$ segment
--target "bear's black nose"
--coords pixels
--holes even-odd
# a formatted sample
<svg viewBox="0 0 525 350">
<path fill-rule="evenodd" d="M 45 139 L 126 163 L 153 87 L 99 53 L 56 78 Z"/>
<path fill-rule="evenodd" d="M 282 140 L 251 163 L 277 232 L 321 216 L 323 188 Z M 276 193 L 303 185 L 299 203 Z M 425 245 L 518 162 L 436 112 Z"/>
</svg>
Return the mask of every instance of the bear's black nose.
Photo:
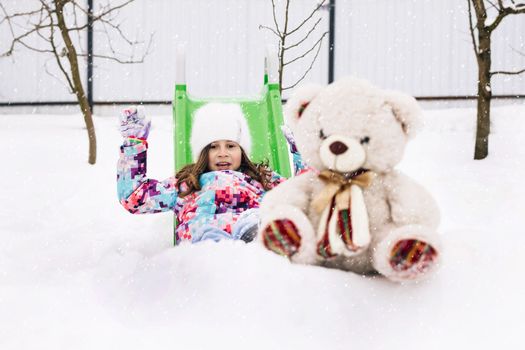
<svg viewBox="0 0 525 350">
<path fill-rule="evenodd" d="M 339 141 L 337 141 L 330 144 L 329 148 L 332 153 L 336 155 L 339 155 L 345 152 L 348 148 L 345 144 Z"/>
</svg>

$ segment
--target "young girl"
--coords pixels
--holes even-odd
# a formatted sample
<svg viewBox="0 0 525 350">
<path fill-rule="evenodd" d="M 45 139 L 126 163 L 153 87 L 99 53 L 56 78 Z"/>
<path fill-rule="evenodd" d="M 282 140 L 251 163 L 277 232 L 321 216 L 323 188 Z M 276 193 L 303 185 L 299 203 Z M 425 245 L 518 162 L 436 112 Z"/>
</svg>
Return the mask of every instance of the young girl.
<svg viewBox="0 0 525 350">
<path fill-rule="evenodd" d="M 135 108 L 123 110 L 120 129 L 124 140 L 120 153 L 117 172 L 117 184 L 119 201 L 130 213 L 137 214 L 162 212 L 173 210 L 177 216 L 176 239 L 177 243 L 184 241 L 196 242 L 207 239 L 240 239 L 248 242 L 253 240 L 258 228 L 258 219 L 257 209 L 265 192 L 282 182 L 284 178 L 271 171 L 265 163 L 253 164 L 248 157 L 251 145 L 248 127 L 240 105 L 223 103 L 208 103 L 195 112 L 192 131 L 191 144 L 195 163 L 186 166 L 175 175 L 161 182 L 146 177 L 147 144 L 150 122 L 145 119 L 143 110 Z"/>
</svg>

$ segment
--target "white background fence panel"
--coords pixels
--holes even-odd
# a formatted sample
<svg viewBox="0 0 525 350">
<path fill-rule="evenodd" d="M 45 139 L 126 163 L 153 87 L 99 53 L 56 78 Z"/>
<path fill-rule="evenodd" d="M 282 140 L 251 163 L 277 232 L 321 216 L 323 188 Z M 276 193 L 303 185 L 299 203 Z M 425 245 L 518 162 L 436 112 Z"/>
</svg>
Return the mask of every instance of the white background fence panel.
<svg viewBox="0 0 525 350">
<path fill-rule="evenodd" d="M 154 33 L 150 53 L 143 64 L 125 65 L 101 59 L 95 59 L 94 78 L 94 101 L 155 101 L 172 99 L 175 76 L 175 51 L 178 43 L 186 43 L 188 89 L 192 94 L 207 96 L 253 95 L 258 93 L 262 83 L 265 46 L 269 43 L 276 44 L 276 39 L 269 31 L 259 29 L 260 25 L 273 26 L 271 0 L 138 0 L 121 12 L 117 18 L 131 38 L 145 41 Z M 466 0 L 336 0 L 335 77 L 354 75 L 368 79 L 381 86 L 406 91 L 417 96 L 455 96 L 474 95 L 476 91 L 476 65 L 468 29 Z M 0 59 L 0 102 L 75 101 L 65 85 L 46 71 L 60 77 L 52 58 L 20 48 L 12 56 Z M 525 67 L 525 40 L 525 14 L 506 19 L 493 35 L 493 69 L 517 70 Z M 519 76 L 498 76 L 494 78 L 493 91 L 496 95 L 525 94 L 525 75 Z M 305 81 L 327 84 L 328 74 L 328 40 L 326 36 L 320 55 Z M 292 17 L 289 25 L 292 29 L 305 18 L 317 2 L 312 0 L 294 0 L 290 10 Z M 287 68 L 284 85 L 288 86 L 294 83 L 309 66 L 312 54 Z M 95 53 L 108 54 L 111 48 L 103 33 L 103 27 L 96 25 L 94 41 Z M 323 19 L 320 26 L 300 50 L 308 49 L 328 27 L 328 9 L 324 8 L 319 14 Z M 30 8 L 36 1 L 1 0 L 9 8 L 24 6 Z M 5 49 L 9 42 L 9 33 L 4 26 L 0 32 L 0 50 Z M 110 42 L 115 49 L 130 52 L 115 36 Z M 278 15 L 282 14 L 284 1 L 277 1 Z M 290 43 L 299 40 L 306 31 L 292 37 Z M 137 54 L 146 48 L 143 43 L 134 49 Z M 95 0 L 95 9 L 105 1 Z M 80 39 L 85 49 L 86 33 Z M 297 51 L 291 53 L 291 58 L 297 55 Z"/>
<path fill-rule="evenodd" d="M 349 74 L 365 77 L 382 86 L 404 90 L 418 96 L 446 96 L 475 95 L 477 88 L 477 67 L 468 26 L 467 2 L 458 0 L 398 0 L 394 1 L 378 0 L 337 0 L 336 63 L 337 76 Z M 508 16 L 493 34 L 493 70 L 517 70 L 525 68 L 525 15 Z M 525 94 L 525 75 L 519 76 L 494 76 L 493 93 L 498 95 Z M 524 53 L 519 54 L 513 48 Z"/>
</svg>

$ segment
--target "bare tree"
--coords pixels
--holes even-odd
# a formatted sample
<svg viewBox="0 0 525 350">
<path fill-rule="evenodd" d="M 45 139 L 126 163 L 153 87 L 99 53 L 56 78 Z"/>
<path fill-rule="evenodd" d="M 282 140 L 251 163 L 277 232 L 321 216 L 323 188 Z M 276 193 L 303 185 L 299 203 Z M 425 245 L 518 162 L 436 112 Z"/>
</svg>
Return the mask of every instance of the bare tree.
<svg viewBox="0 0 525 350">
<path fill-rule="evenodd" d="M 81 34 L 88 29 L 88 24 L 98 22 L 110 43 L 114 33 L 127 44 L 132 47 L 140 42 L 129 39 L 124 33 L 116 18 L 118 11 L 136 0 L 124 0 L 117 4 L 113 0 L 111 6 L 109 0 L 95 12 L 88 8 L 85 0 L 37 0 L 34 9 L 17 12 L 10 12 L 6 6 L 0 3 L 1 16 L 0 25 L 8 25 L 12 39 L 6 51 L 0 53 L 0 57 L 12 56 L 18 46 L 43 54 L 51 55 L 66 82 L 70 92 L 74 93 L 84 118 L 89 140 L 89 164 L 96 164 L 96 135 L 91 110 L 81 78 L 79 66 L 79 58 L 83 59 L 87 58 L 87 53 L 83 52 L 81 44 Z M 141 63 L 148 52 L 152 38 L 150 37 L 147 47 L 141 57 L 136 58 L 132 55 L 126 58 L 109 44 L 110 54 L 93 54 L 92 56 L 116 61 L 120 63 Z"/>
<path fill-rule="evenodd" d="M 307 17 L 302 20 L 298 25 L 293 28 L 289 28 L 289 11 L 291 0 L 285 0 L 283 22 L 280 26 L 279 23 L 275 0 L 271 0 L 273 13 L 274 27 L 260 25 L 259 28 L 268 30 L 274 34 L 279 39 L 279 49 L 278 53 L 279 63 L 279 84 L 281 91 L 293 88 L 306 77 L 311 70 L 319 54 L 323 40 L 328 33 L 328 31 L 323 32 L 321 35 L 310 48 L 300 53 L 295 57 L 286 60 L 285 57 L 288 51 L 301 46 L 310 36 L 315 30 L 322 20 L 321 16 L 312 24 L 310 24 L 328 0 L 321 0 L 312 10 Z M 284 69 L 288 66 L 308 56 L 308 55 L 315 50 L 315 54 L 311 60 L 310 65 L 304 73 L 296 82 L 289 86 L 283 88 L 283 84 Z M 308 31 L 300 38 L 295 39 L 295 42 L 287 45 L 288 39 L 292 40 L 292 35 L 300 33 L 302 28 L 306 28 L 304 27 L 310 23 Z"/>
<path fill-rule="evenodd" d="M 477 105 L 477 126 L 474 159 L 483 159 L 487 157 L 488 153 L 488 140 L 490 132 L 490 107 L 492 95 L 491 82 L 491 77 L 498 74 L 511 75 L 516 75 L 525 72 L 525 69 L 517 71 L 491 71 L 491 36 L 494 31 L 506 16 L 525 13 L 525 2 L 497 0 L 467 0 L 468 4 L 469 25 L 472 42 L 478 65 L 478 82 Z M 488 14 L 494 12 L 494 19 L 488 23 Z M 475 24 L 473 21 L 472 7 L 474 8 L 475 18 Z"/>
</svg>

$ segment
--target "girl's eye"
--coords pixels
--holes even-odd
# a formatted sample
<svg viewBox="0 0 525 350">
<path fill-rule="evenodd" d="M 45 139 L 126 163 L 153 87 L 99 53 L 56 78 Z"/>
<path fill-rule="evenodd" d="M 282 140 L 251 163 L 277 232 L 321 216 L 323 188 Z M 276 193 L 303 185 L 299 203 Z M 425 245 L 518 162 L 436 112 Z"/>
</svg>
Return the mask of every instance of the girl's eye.
<svg viewBox="0 0 525 350">
<path fill-rule="evenodd" d="M 218 145 L 212 144 L 210 145 L 210 149 L 214 149 L 218 147 L 216 146 Z"/>
<path fill-rule="evenodd" d="M 228 144 L 228 146 L 227 144 L 228 148 L 234 148 L 237 146 L 234 144 Z"/>
<path fill-rule="evenodd" d="M 324 133 L 322 129 L 320 129 L 319 136 L 322 140 L 326 139 L 327 137 Z"/>
<path fill-rule="evenodd" d="M 370 137 L 366 136 L 362 138 L 361 137 L 360 143 L 363 144 L 368 144 L 370 140 Z"/>
</svg>

